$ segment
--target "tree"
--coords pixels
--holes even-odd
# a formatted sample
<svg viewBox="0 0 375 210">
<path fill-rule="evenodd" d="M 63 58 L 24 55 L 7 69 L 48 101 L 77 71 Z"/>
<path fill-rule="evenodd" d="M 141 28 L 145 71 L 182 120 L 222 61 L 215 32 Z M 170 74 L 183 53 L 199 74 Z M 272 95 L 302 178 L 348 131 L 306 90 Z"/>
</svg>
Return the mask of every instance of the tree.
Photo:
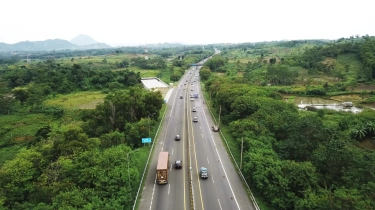
<svg viewBox="0 0 375 210">
<path fill-rule="evenodd" d="M 100 138 L 101 142 L 101 146 L 104 148 L 108 148 L 110 147 L 119 145 L 123 143 L 126 143 L 124 134 L 117 131 L 114 132 L 105 134 L 103 134 Z"/>
<path fill-rule="evenodd" d="M 12 94 L 13 94 L 15 98 L 21 102 L 21 104 L 22 106 L 27 99 L 28 99 L 29 95 L 28 89 L 24 88 L 16 88 L 12 90 Z"/>
<path fill-rule="evenodd" d="M 205 66 L 203 66 L 200 70 L 199 74 L 200 74 L 201 79 L 204 81 L 209 79 L 212 73 L 211 72 L 209 68 Z"/>
<path fill-rule="evenodd" d="M 269 61 L 270 64 L 272 65 L 276 63 L 276 58 L 271 58 Z"/>
<path fill-rule="evenodd" d="M 0 194 L 6 198 L 4 204 L 8 207 L 12 208 L 13 205 L 17 202 L 22 203 L 22 202 L 30 200 L 30 194 L 36 190 L 35 186 L 32 182 L 37 178 L 40 173 L 41 167 L 43 167 L 43 160 L 42 156 L 38 151 L 32 150 L 22 149 L 18 154 L 16 158 L 7 162 L 1 167 L 0 174 Z"/>
<path fill-rule="evenodd" d="M 136 148 L 141 146 L 142 145 L 141 140 L 145 135 L 146 133 L 148 136 L 148 129 L 153 123 L 153 121 L 152 121 L 147 118 L 143 118 L 139 121 L 134 123 L 127 123 L 125 126 L 125 134 L 127 141 L 128 144 L 132 146 L 132 148 Z"/>
<path fill-rule="evenodd" d="M 52 152 L 54 156 L 54 159 L 58 159 L 59 156 L 69 156 L 98 147 L 99 142 L 97 140 L 88 138 L 87 134 L 85 134 L 81 128 L 75 125 L 69 125 L 60 133 L 53 133 L 50 137 L 54 140 L 53 143 L 53 147 Z"/>
</svg>

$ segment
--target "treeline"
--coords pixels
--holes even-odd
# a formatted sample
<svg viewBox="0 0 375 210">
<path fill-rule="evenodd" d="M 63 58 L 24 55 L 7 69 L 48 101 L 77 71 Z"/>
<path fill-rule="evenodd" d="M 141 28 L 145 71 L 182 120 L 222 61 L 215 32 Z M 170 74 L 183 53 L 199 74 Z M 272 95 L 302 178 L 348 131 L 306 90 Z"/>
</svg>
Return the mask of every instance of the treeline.
<svg viewBox="0 0 375 210">
<path fill-rule="evenodd" d="M 165 60 L 161 57 L 155 57 L 148 59 L 146 59 L 142 57 L 138 57 L 136 58 L 132 58 L 130 61 L 130 62 L 132 66 L 136 66 L 142 69 L 163 69 L 167 67 L 167 64 Z"/>
<path fill-rule="evenodd" d="M 163 103 L 163 99 L 160 92 L 151 92 L 144 89 L 135 87 L 124 91 L 116 91 L 105 98 L 104 103 L 100 104 L 93 110 L 87 110 L 80 112 L 79 116 L 82 120 L 74 123 L 61 125 L 49 124 L 39 128 L 34 137 L 33 141 L 29 142 L 28 147 L 20 151 L 15 159 L 8 161 L 0 168 L 0 209 L 6 209 L 85 209 L 131 209 L 134 202 L 134 198 L 139 185 L 141 170 L 137 154 L 127 155 L 141 145 L 141 139 L 148 131 L 148 126 L 153 126 L 158 118 L 158 115 L 152 113 L 159 113 Z"/>
<path fill-rule="evenodd" d="M 221 107 L 221 115 L 222 123 L 228 126 L 231 134 L 236 140 L 237 150 L 241 150 L 241 143 L 243 139 L 243 167 L 242 172 L 254 191 L 274 209 L 338 209 L 373 209 L 375 202 L 375 151 L 358 147 L 359 142 L 375 138 L 375 113 L 371 110 L 362 112 L 358 114 L 322 110 L 314 111 L 299 111 L 295 105 L 283 101 L 280 94 L 269 89 L 247 85 L 245 79 L 236 77 L 232 79 L 226 78 L 213 78 L 206 82 L 207 90 L 213 101 L 213 105 L 218 111 Z"/>
<path fill-rule="evenodd" d="M 83 68 L 78 64 L 74 64 L 71 66 L 63 66 L 57 63 L 53 60 L 47 60 L 46 62 L 33 65 L 27 68 L 19 68 L 8 71 L 2 76 L 2 82 L 0 83 L 0 87 L 1 100 L 6 100 L 15 99 L 20 101 L 22 106 L 24 103 L 35 109 L 40 108 L 40 106 L 46 97 L 50 95 L 65 94 L 76 91 L 97 90 L 115 90 L 136 85 L 141 84 L 141 78 L 139 72 L 137 73 L 127 70 L 118 71 L 100 70 L 92 70 L 89 68 Z M 0 113 L 8 113 L 12 108 L 12 103 L 6 103 L 1 105 L 0 106 Z"/>
<path fill-rule="evenodd" d="M 229 46 L 220 46 L 225 51 L 220 56 L 216 56 L 205 64 L 211 72 L 218 72 L 225 73 L 226 76 L 235 77 L 240 73 L 246 80 L 248 84 L 253 84 L 261 86 L 289 86 L 293 84 L 303 85 L 306 88 L 292 90 L 292 87 L 283 87 L 277 88 L 281 93 L 292 94 L 297 94 L 318 95 L 322 96 L 334 93 L 346 91 L 358 82 L 370 82 L 375 79 L 375 37 L 365 36 L 361 38 L 356 38 L 352 37 L 347 39 L 342 38 L 336 41 L 330 41 L 308 40 L 305 42 L 316 45 L 309 48 L 299 48 L 304 44 L 304 41 L 294 41 L 275 43 L 260 43 L 253 44 L 247 43 Z M 313 84 L 312 78 L 299 78 L 301 68 L 306 69 L 309 76 L 324 75 L 336 78 L 338 81 L 334 83 Z M 246 57 L 246 53 L 241 52 L 249 49 L 259 53 L 259 57 L 253 59 L 247 63 L 235 62 L 228 62 L 228 60 L 241 55 Z M 296 51 L 287 55 L 281 56 L 277 54 L 268 54 L 269 50 L 277 46 L 281 45 L 285 42 L 285 47 L 291 45 L 296 48 L 290 48 Z M 352 66 L 351 61 L 341 61 L 337 60 L 340 55 L 350 56 L 356 64 Z M 358 60 L 359 66 L 356 66 Z M 283 50 L 278 48 L 277 50 Z"/>
<path fill-rule="evenodd" d="M 172 65 L 167 69 L 169 72 L 171 81 L 177 81 L 182 77 L 185 72 L 185 70 L 189 68 L 191 64 L 194 64 L 212 55 L 215 52 L 212 50 L 208 50 L 192 49 L 194 50 L 189 50 L 178 56 L 172 60 Z"/>
<path fill-rule="evenodd" d="M 68 50 L 52 51 L 48 52 L 44 51 L 20 52 L 15 52 L 19 54 L 14 55 L 13 53 L 0 53 L 0 64 L 11 64 L 28 59 L 34 60 L 38 59 L 43 60 L 54 59 L 58 59 L 70 57 L 85 57 L 105 55 L 126 54 L 144 54 L 144 47 L 122 47 L 120 48 L 97 49 L 81 50 Z"/>
</svg>

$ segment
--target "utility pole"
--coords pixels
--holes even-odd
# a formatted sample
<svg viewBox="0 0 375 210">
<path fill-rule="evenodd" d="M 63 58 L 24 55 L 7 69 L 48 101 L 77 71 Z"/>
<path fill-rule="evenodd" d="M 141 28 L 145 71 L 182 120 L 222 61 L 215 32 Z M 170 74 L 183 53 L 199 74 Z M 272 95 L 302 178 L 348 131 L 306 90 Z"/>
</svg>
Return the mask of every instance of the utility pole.
<svg viewBox="0 0 375 210">
<path fill-rule="evenodd" d="M 221 110 L 221 106 L 220 104 L 219 117 L 218 126 L 220 129 L 220 120 Z"/>
<path fill-rule="evenodd" d="M 242 137 L 241 150 L 241 155 L 240 166 L 240 170 L 242 170 L 242 165 L 243 151 L 243 135 Z"/>
</svg>

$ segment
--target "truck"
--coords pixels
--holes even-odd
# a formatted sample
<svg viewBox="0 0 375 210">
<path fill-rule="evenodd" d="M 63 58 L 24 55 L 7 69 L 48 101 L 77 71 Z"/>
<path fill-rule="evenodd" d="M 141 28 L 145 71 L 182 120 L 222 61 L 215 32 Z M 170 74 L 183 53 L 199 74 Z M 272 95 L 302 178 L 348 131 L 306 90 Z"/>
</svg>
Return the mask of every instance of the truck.
<svg viewBox="0 0 375 210">
<path fill-rule="evenodd" d="M 162 184 L 167 184 L 168 182 L 168 178 L 169 160 L 169 153 L 167 152 L 160 152 L 159 155 L 159 157 L 157 165 L 157 182 L 159 185 Z"/>
<path fill-rule="evenodd" d="M 208 177 L 208 172 L 207 168 L 203 167 L 201 167 L 199 172 L 200 174 L 200 178 L 205 179 L 209 178 Z"/>
</svg>

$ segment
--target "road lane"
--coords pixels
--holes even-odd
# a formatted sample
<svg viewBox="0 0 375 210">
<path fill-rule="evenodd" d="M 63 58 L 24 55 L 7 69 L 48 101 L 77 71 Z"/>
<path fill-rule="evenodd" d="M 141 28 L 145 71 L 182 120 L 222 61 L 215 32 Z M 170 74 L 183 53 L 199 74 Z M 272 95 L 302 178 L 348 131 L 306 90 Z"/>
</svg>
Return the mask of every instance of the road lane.
<svg viewBox="0 0 375 210">
<path fill-rule="evenodd" d="M 184 84 L 182 79 L 181 83 L 175 87 L 167 104 L 168 108 L 165 117 L 164 122 L 161 128 L 159 139 L 155 145 L 154 155 L 152 156 L 148 173 L 145 182 L 145 186 L 143 190 L 139 209 L 143 210 L 176 209 L 190 209 L 190 200 L 187 176 L 188 171 L 185 167 L 187 162 L 186 157 L 186 137 L 187 135 L 184 128 L 186 120 L 184 115 L 185 99 L 187 101 L 186 92 L 180 84 Z M 173 167 L 169 169 L 170 171 L 167 185 L 161 185 L 155 184 L 156 176 L 156 169 L 158 153 L 162 151 L 168 151 L 170 154 L 170 164 L 174 165 L 174 161 L 178 159 L 183 161 L 183 169 L 176 170 Z M 181 136 L 181 140 L 176 142 L 174 138 L 177 134 Z M 183 99 L 180 99 L 180 95 L 184 95 Z"/>
<path fill-rule="evenodd" d="M 200 184 L 201 188 L 202 199 L 204 202 L 204 206 L 196 209 L 255 209 L 246 194 L 238 175 L 233 166 L 222 142 L 218 133 L 212 132 L 211 127 L 214 124 L 212 119 L 205 104 L 203 104 L 202 92 L 199 83 L 199 78 L 193 92 L 198 92 L 200 97 L 191 102 L 191 107 L 196 107 L 199 121 L 198 124 L 193 126 L 196 151 L 196 167 L 198 168 L 202 166 L 207 167 L 210 175 L 208 179 L 212 179 L 212 181 L 206 180 L 199 180 L 198 171 L 195 177 L 194 184 Z"/>
<path fill-rule="evenodd" d="M 196 71 L 189 70 L 180 81 L 171 95 L 171 100 L 168 101 L 168 110 L 166 114 L 159 141 L 155 146 L 155 153 L 150 163 L 149 172 L 145 180 L 145 184 L 139 209 L 153 209 L 157 210 L 162 209 L 190 209 L 189 187 L 188 172 L 189 172 L 187 156 L 187 142 L 190 141 L 191 150 L 193 190 L 195 205 L 195 209 L 219 209 L 223 210 L 230 209 L 254 209 L 244 189 L 236 171 L 232 164 L 218 133 L 212 132 L 211 127 L 214 123 L 209 113 L 207 106 L 203 103 L 203 99 L 199 84 L 200 80 L 195 74 L 199 75 L 199 66 Z M 155 176 L 157 160 L 157 156 L 160 151 L 168 151 L 170 154 L 170 161 L 173 166 L 175 160 L 179 159 L 183 159 L 183 169 L 176 170 L 172 167 L 169 174 L 169 183 L 166 185 L 161 185 L 155 184 Z M 199 179 L 199 168 L 203 166 L 208 167 L 209 177 L 206 181 Z M 199 99 L 190 100 L 190 94 L 199 93 Z M 180 142 L 176 142 L 174 138 L 177 133 L 181 136 Z M 193 116 L 198 116 L 198 123 L 192 123 Z M 191 112 L 192 107 L 196 107 L 197 113 Z M 180 95 L 183 95 L 183 99 L 180 99 Z M 193 81 L 194 86 L 190 87 Z M 189 91 L 191 87 L 194 91 Z"/>
</svg>

